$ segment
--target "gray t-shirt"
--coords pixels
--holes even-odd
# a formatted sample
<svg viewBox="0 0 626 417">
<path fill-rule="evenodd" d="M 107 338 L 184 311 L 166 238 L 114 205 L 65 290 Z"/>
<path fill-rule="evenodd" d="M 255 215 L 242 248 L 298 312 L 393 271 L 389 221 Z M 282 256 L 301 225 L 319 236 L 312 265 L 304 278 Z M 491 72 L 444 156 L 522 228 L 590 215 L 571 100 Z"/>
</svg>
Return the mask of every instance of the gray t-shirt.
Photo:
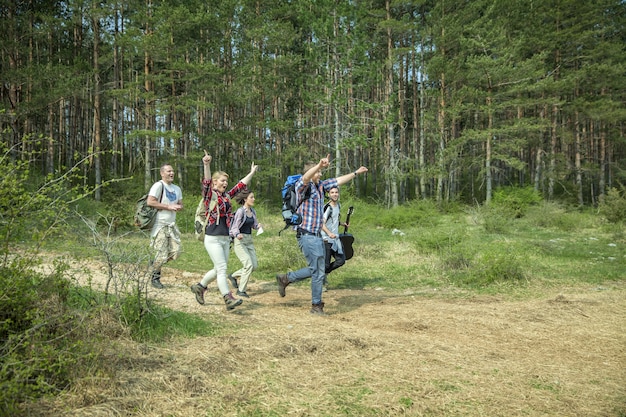
<svg viewBox="0 0 626 417">
<path fill-rule="evenodd" d="M 338 202 L 337 205 L 333 207 L 331 204 L 327 204 L 324 211 L 323 218 L 324 223 L 329 230 L 336 235 L 339 235 L 340 209 L 340 205 Z M 327 234 L 322 230 L 322 238 L 327 241 L 330 240 Z"/>
</svg>

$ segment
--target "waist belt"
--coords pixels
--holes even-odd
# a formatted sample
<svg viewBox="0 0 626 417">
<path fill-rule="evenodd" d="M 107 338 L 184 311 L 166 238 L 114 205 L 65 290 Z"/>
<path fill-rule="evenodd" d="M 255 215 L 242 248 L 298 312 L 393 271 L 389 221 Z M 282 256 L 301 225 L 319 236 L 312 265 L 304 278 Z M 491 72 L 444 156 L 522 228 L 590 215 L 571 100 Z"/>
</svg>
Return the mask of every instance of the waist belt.
<svg viewBox="0 0 626 417">
<path fill-rule="evenodd" d="M 308 235 L 312 236 L 321 237 L 321 236 L 320 232 L 314 233 L 312 233 L 306 230 L 299 228 L 296 231 L 296 237 L 299 238 L 304 235 Z"/>
</svg>

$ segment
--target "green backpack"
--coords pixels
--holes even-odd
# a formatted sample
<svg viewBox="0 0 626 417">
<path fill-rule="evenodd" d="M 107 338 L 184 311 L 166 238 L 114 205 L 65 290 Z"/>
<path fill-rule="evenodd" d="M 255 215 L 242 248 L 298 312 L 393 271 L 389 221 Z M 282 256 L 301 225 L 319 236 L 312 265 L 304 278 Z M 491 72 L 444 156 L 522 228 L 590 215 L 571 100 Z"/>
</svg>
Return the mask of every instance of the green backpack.
<svg viewBox="0 0 626 417">
<path fill-rule="evenodd" d="M 149 230 L 153 227 L 158 209 L 151 207 L 147 205 L 147 201 L 149 194 L 145 194 L 137 201 L 135 210 L 134 219 L 134 224 L 141 230 Z M 159 200 L 160 203 L 162 200 L 164 184 L 160 181 L 162 185 Z"/>
</svg>

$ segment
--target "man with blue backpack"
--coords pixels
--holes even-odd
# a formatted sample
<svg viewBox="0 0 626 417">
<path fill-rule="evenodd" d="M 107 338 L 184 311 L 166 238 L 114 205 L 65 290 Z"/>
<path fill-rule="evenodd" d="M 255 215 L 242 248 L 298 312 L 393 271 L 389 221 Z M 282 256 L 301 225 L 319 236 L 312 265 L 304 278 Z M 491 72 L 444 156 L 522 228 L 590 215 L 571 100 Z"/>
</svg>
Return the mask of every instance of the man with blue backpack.
<svg viewBox="0 0 626 417">
<path fill-rule="evenodd" d="M 321 234 L 323 219 L 324 195 L 331 189 L 347 183 L 358 175 L 369 171 L 366 167 L 362 166 L 355 171 L 336 178 L 321 180 L 322 170 L 328 167 L 330 154 L 316 163 L 307 163 L 304 167 L 304 174 L 296 182 L 294 187 L 296 212 L 293 216 L 294 220 L 290 223 L 295 231 L 299 246 L 307 262 L 307 266 L 296 271 L 276 275 L 279 293 L 282 298 L 286 295 L 285 288 L 292 283 L 311 278 L 312 305 L 311 314 L 323 315 L 322 287 L 325 274 L 325 247 Z"/>
</svg>

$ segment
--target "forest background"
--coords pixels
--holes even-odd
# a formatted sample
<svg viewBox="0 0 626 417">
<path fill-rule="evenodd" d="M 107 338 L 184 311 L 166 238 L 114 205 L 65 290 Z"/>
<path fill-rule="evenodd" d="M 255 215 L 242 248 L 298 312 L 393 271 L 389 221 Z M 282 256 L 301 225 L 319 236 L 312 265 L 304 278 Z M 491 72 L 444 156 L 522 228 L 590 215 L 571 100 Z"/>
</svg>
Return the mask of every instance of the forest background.
<svg viewBox="0 0 626 417">
<path fill-rule="evenodd" d="M 547 200 L 560 199 L 579 205 L 595 205 L 611 187 L 619 187 L 625 179 L 625 43 L 626 4 L 619 0 L 504 1 L 292 0 L 155 1 L 151 0 L 65 1 L 3 1 L 1 5 L 2 142 L 11 149 L 13 158 L 28 160 L 33 173 L 54 174 L 69 169 L 82 173 L 82 182 L 98 202 L 140 196 L 158 177 L 158 166 L 167 162 L 176 167 L 178 184 L 184 189 L 198 191 L 203 148 L 214 154 L 215 166 L 240 179 L 253 161 L 263 167 L 251 185 L 262 198 L 277 202 L 285 177 L 300 171 L 304 161 L 331 154 L 333 174 L 349 172 L 364 164 L 370 173 L 355 182 L 354 195 L 394 207 L 414 199 L 488 204 L 497 186 L 532 187 Z"/>
<path fill-rule="evenodd" d="M 0 0 L 0 161 L 5 170 L 0 179 L 0 415 L 85 415 L 103 406 L 118 415 L 282 415 L 309 407 L 308 398 L 322 398 L 329 415 L 388 415 L 399 410 L 409 415 L 494 415 L 506 410 L 510 415 L 624 415 L 623 296 L 626 144 L 624 139 L 626 3 L 620 0 L 418 1 L 259 0 L 161 1 L 148 0 L 88 1 Z M 349 172 L 364 164 L 370 170 L 342 190 L 342 203 L 359 205 L 352 227 L 358 231 L 359 247 L 354 259 L 333 276 L 327 321 L 314 324 L 323 336 L 310 346 L 311 323 L 306 312 L 283 346 L 280 325 L 308 300 L 306 287 L 291 286 L 289 302 L 275 295 L 274 275 L 303 261 L 294 240 L 270 232 L 282 228 L 278 207 L 284 178 L 330 152 L 332 167 L 324 176 Z M 188 285 L 209 266 L 202 245 L 192 243 L 193 196 L 200 194 L 201 158 L 205 149 L 214 156 L 213 169 L 227 171 L 234 181 L 247 173 L 252 161 L 262 167 L 251 183 L 267 232 L 254 242 L 264 259 L 254 281 L 255 301 L 245 304 L 243 316 L 257 320 L 259 338 L 232 331 L 240 316 L 223 314 L 223 304 L 210 304 L 209 319 L 191 297 Z M 185 243 L 184 271 L 169 264 L 165 305 L 149 289 L 147 236 L 131 227 L 133 204 L 156 179 L 162 163 L 172 163 L 188 209 L 178 219 Z M 196 374 L 197 354 L 207 344 L 224 347 L 226 361 Z M 404 365 L 408 347 L 420 346 L 421 371 L 361 359 L 396 357 Z M 231 382 L 231 362 L 253 372 L 246 387 L 251 395 L 242 402 L 239 385 Z M 303 394 L 283 395 L 318 371 L 321 357 L 328 377 Z M 336 382 L 353 380 L 354 375 L 371 375 L 369 393 Z M 274 373 L 276 354 L 296 351 L 311 362 L 287 361 Z M 464 371 L 452 376 L 441 353 L 464 359 Z M 180 342 L 184 367 L 171 359 L 163 340 Z M 409 395 L 398 391 L 397 373 L 408 372 Z M 502 383 L 494 383 L 493 360 L 503 361 Z M 523 306 L 493 299 L 492 293 L 507 299 L 536 298 Z M 202 402 L 200 393 L 223 391 L 228 386 L 233 390 Z M 240 351 L 223 344 L 225 328 L 234 344 L 249 347 Z M 472 391 L 465 372 L 485 378 Z M 151 381 L 126 391 L 125 376 L 134 381 Z M 334 353 L 356 349 L 363 352 L 350 359 Z M 461 328 L 471 336 L 451 345 Z M 485 320 L 457 325 L 459 317 Z M 537 323 L 547 323 L 544 334 L 536 335 Z"/>
</svg>

